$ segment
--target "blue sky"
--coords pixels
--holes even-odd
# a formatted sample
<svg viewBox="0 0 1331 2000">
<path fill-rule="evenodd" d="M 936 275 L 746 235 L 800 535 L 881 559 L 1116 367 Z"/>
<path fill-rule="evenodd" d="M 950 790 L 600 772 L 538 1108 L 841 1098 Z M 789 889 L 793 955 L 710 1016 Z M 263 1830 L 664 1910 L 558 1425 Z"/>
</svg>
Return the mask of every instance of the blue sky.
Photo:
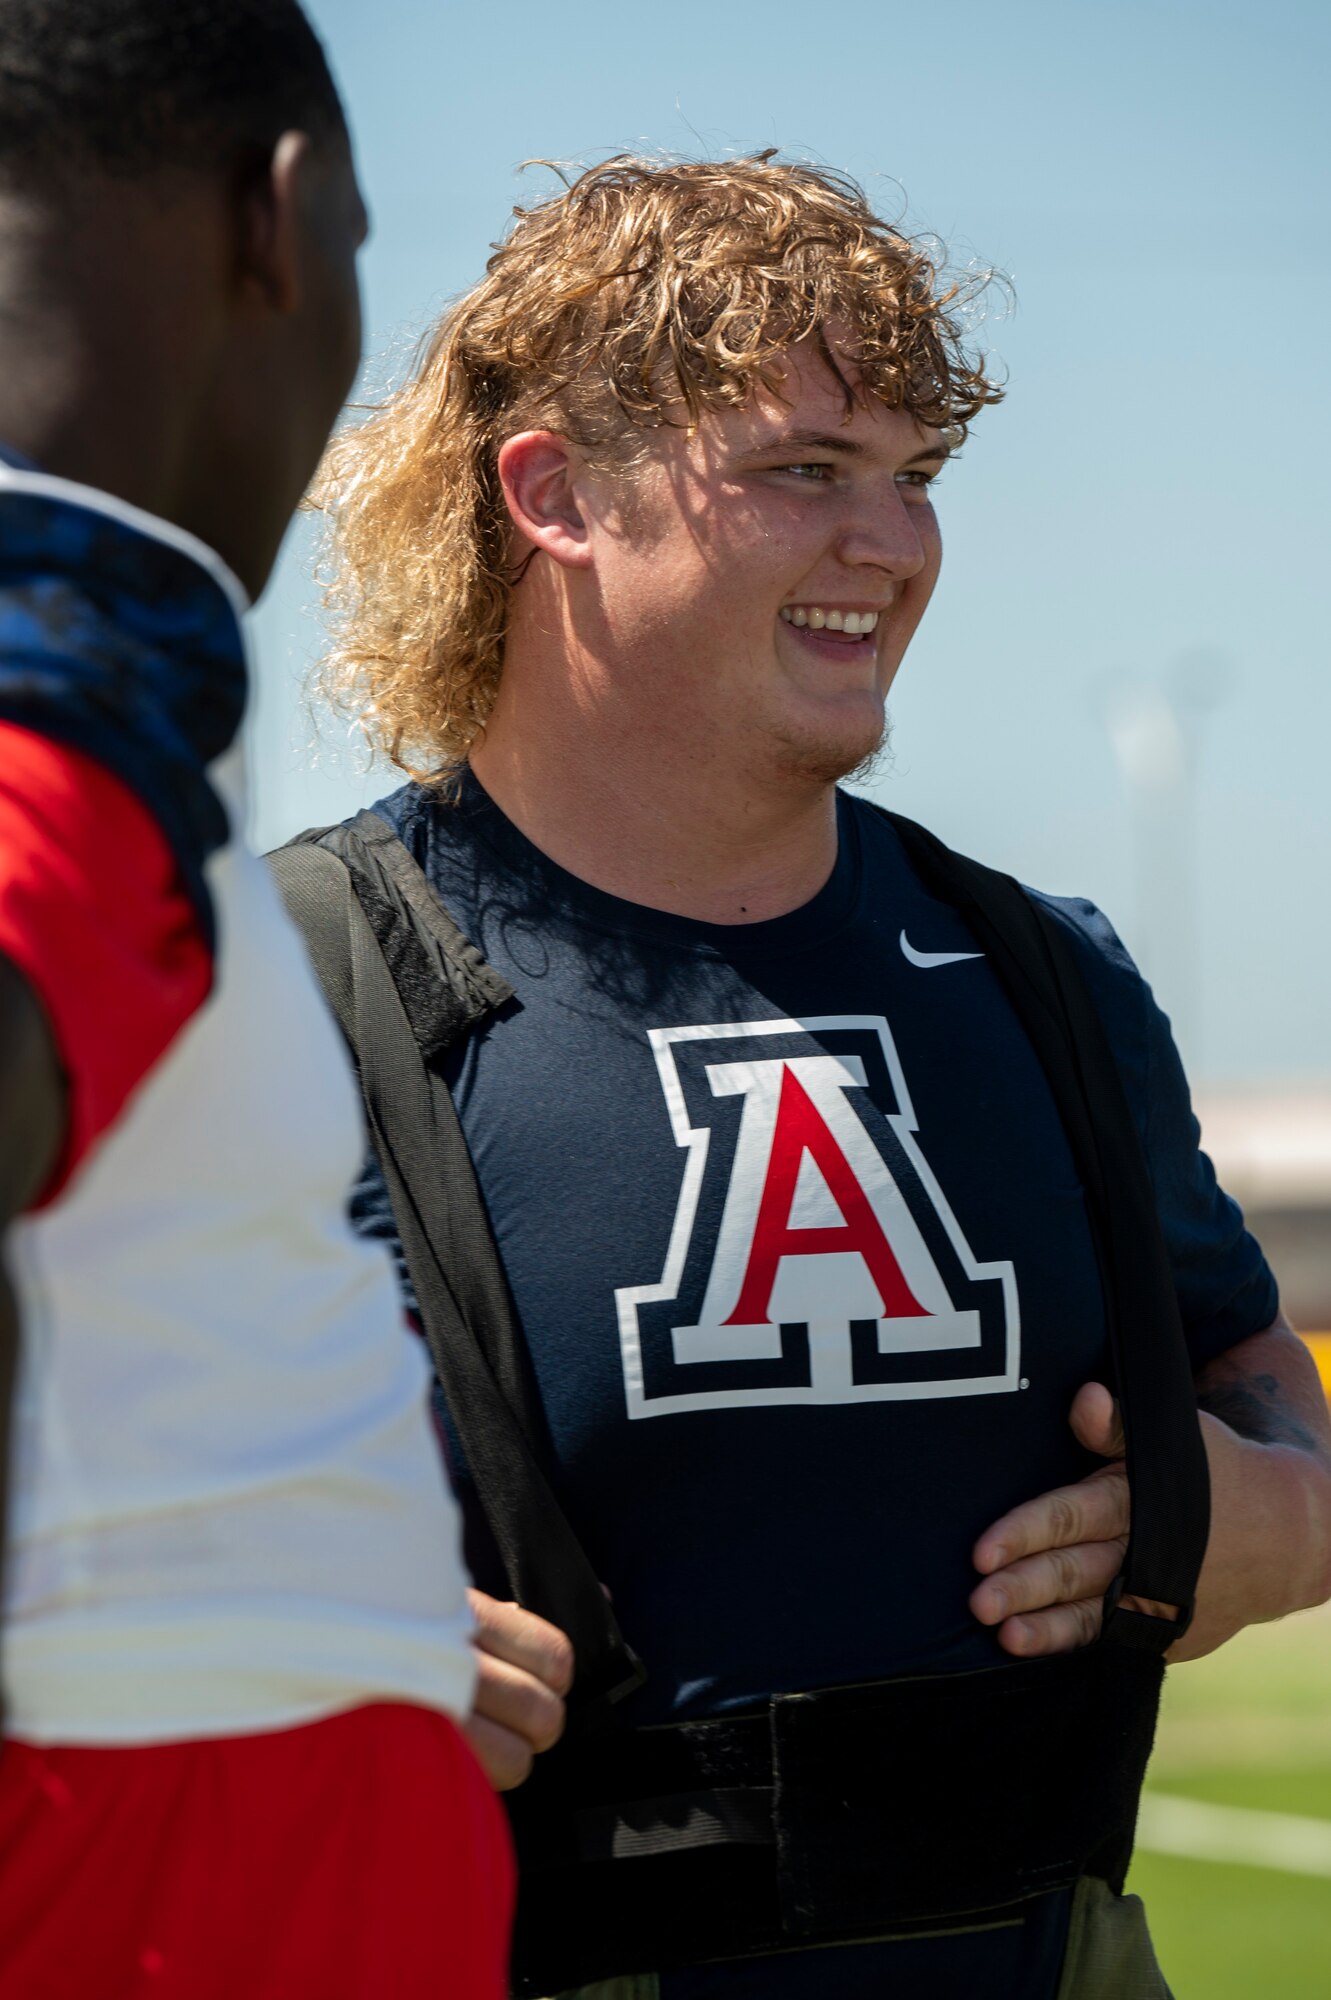
<svg viewBox="0 0 1331 2000">
<path fill-rule="evenodd" d="M 1090 895 L 1107 908 L 1179 1017 L 1185 1056 L 1200 1079 L 1331 1077 L 1331 679 L 1322 548 L 1331 520 L 1331 399 L 1328 389 L 1331 8 L 1298 0 L 1061 0 L 901 6 L 890 0 L 628 8 L 605 0 L 465 9 L 431 0 L 317 0 L 310 6 L 347 97 L 375 231 L 364 260 L 368 377 L 382 380 L 449 296 L 472 283 L 512 207 L 542 181 L 514 171 L 530 155 L 583 160 L 643 146 L 711 156 L 773 144 L 850 170 L 888 213 L 1012 277 L 1015 312 L 995 293 L 980 339 L 1007 367 L 1009 400 L 984 416 L 938 496 L 947 552 L 940 590 L 893 693 L 894 763 L 874 791 L 958 844 L 1047 888 Z M 339 817 L 395 780 L 360 770 L 337 728 L 318 732 L 300 689 L 320 641 L 306 530 L 296 529 L 256 621 L 260 689 L 252 730 L 260 840 Z M 1215 698 L 1196 728 L 1192 867 L 1184 864 L 1185 804 L 1134 805 L 1111 746 L 1107 707 L 1136 711 L 1183 680 Z M 1187 882 L 1195 884 L 1195 946 L 1189 942 Z"/>
</svg>

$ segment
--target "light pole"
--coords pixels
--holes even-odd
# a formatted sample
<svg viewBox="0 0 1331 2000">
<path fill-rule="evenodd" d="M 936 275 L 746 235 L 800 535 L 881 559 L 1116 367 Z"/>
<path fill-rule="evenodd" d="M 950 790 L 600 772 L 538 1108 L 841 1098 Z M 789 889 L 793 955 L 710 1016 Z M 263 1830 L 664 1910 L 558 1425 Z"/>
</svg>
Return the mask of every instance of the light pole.
<svg viewBox="0 0 1331 2000">
<path fill-rule="evenodd" d="M 1234 669 L 1226 654 L 1198 647 L 1179 655 L 1157 681 L 1113 673 L 1101 683 L 1101 714 L 1114 758 L 1128 790 L 1132 823 L 1135 923 L 1132 949 L 1174 1023 L 1176 1038 L 1194 1070 L 1201 1071 L 1204 1010 L 1201 988 L 1198 892 L 1199 872 L 1197 810 L 1200 752 L 1205 723 L 1233 687 Z"/>
</svg>

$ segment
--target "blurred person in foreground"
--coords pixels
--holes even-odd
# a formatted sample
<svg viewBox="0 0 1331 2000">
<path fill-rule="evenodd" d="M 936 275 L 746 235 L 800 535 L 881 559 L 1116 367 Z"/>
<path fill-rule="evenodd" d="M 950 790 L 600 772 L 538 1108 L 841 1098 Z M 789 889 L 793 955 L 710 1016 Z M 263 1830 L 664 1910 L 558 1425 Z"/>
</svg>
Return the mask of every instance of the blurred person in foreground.
<svg viewBox="0 0 1331 2000">
<path fill-rule="evenodd" d="M 305 836 L 346 870 L 467 1144 L 433 1163 L 448 1205 L 473 1170 L 510 1297 L 539 1411 L 528 1432 L 647 1678 L 601 1724 L 510 1770 L 520 1846 L 518 1989 L 684 2000 L 755 1995 L 1008 2000 L 1166 1992 L 1135 1901 L 1120 1890 L 1165 1649 L 1185 1660 L 1329 1592 L 1331 1453 L 1325 1407 L 1308 1357 L 1279 1314 L 1274 1278 L 1204 1157 L 1168 1026 L 1105 918 L 1087 902 L 1018 891 L 843 788 L 884 742 L 886 696 L 938 579 L 937 481 L 997 386 L 963 341 L 959 302 L 928 258 L 835 173 L 765 157 L 721 163 L 610 160 L 519 217 L 479 282 L 448 310 L 415 377 L 333 447 L 321 481 L 334 539 L 332 690 L 412 780 L 351 826 Z M 1121 1593 L 1131 1527 L 1116 1386 L 1132 1351 L 1183 1389 L 1175 1414 L 1123 1399 L 1161 1546 L 1201 1519 L 1191 1590 Z M 1047 961 L 1106 1122 L 1093 1130 L 1023 989 Z M 365 1231 L 402 1243 L 387 1184 L 413 1143 L 381 1122 L 356 1209 Z M 982 914 L 991 893 L 1035 927 L 1035 959 Z M 941 893 L 963 871 L 981 899 Z"/>
<path fill-rule="evenodd" d="M 502 1811 L 463 1733 L 476 1674 L 456 1519 L 429 1413 L 424 1359 L 405 1330 L 388 1259 L 349 1230 L 344 1209 L 363 1143 L 354 1081 L 303 953 L 263 867 L 241 846 L 246 808 L 239 739 L 248 678 L 240 618 L 265 583 L 283 532 L 359 363 L 358 249 L 367 229 L 343 114 L 319 44 L 295 0 L 8 0 L 0 13 L 0 1190 L 9 1274 L 0 1295 L 9 1504 L 0 1773 L 0 1993 L 103 2000 L 371 2000 L 503 1993 L 512 1869 Z"/>
</svg>

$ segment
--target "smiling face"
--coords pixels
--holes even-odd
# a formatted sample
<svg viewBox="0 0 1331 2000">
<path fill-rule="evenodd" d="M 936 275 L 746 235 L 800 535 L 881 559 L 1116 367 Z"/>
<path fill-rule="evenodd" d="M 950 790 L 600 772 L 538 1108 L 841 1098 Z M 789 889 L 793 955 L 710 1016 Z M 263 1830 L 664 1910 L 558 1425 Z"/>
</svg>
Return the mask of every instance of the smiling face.
<svg viewBox="0 0 1331 2000">
<path fill-rule="evenodd" d="M 942 549 L 929 489 L 948 455 L 943 434 L 874 399 L 856 400 L 848 417 L 843 386 L 810 344 L 791 350 L 781 398 L 763 393 L 742 410 L 706 414 L 694 434 L 669 428 L 651 433 L 645 460 L 625 474 L 582 474 L 582 496 L 590 527 L 600 630 L 593 648 L 611 700 L 636 709 L 640 726 L 666 750 L 671 740 L 725 770 L 830 783 L 870 757 L 884 735 L 886 694 L 935 585 Z"/>
</svg>

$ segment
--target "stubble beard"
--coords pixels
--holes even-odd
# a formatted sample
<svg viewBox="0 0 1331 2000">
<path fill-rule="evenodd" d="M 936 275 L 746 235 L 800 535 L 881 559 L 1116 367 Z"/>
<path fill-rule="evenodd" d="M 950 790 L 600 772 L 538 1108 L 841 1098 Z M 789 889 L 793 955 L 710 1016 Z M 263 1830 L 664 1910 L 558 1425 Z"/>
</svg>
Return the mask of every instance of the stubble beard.
<svg viewBox="0 0 1331 2000">
<path fill-rule="evenodd" d="M 778 774 L 783 781 L 812 789 L 825 789 L 847 781 L 865 785 L 889 767 L 891 760 L 891 722 L 885 710 L 880 728 L 872 740 L 854 746 L 844 738 L 820 743 L 805 736 L 797 738 L 778 733 L 774 738 Z"/>
</svg>

